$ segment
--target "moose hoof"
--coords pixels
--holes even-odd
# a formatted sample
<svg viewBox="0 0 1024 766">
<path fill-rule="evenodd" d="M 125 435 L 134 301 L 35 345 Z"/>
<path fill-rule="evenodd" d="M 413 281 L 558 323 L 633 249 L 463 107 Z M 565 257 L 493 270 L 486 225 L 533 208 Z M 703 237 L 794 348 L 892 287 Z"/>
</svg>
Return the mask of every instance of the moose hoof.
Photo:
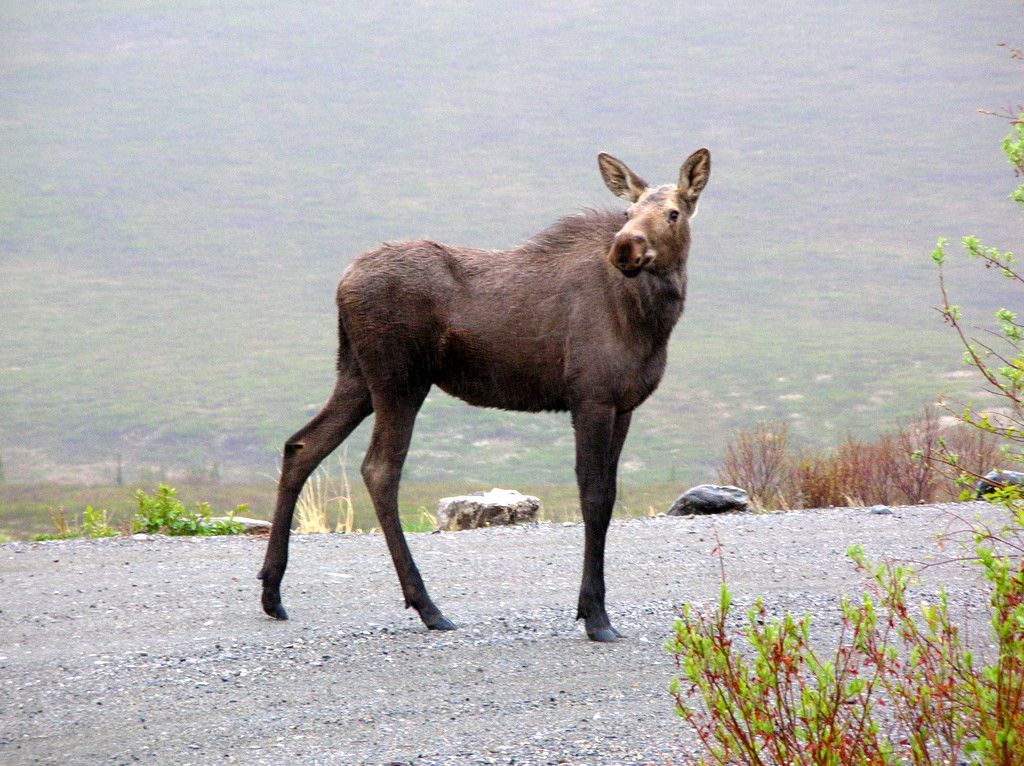
<svg viewBox="0 0 1024 766">
<path fill-rule="evenodd" d="M 590 639 L 597 642 L 609 643 L 614 642 L 623 637 L 621 633 L 611 626 L 597 628 L 587 628 L 587 634 Z"/>
<path fill-rule="evenodd" d="M 264 590 L 262 597 L 262 607 L 266 614 L 278 620 L 287 620 L 288 616 L 281 602 L 280 596 Z"/>
<path fill-rule="evenodd" d="M 448 631 L 456 629 L 456 625 L 448 619 L 442 615 L 438 615 L 437 617 L 426 623 L 428 629 L 433 630 Z"/>
<path fill-rule="evenodd" d="M 269 607 L 264 607 L 264 611 L 270 616 L 278 620 L 284 621 L 289 618 L 282 604 L 278 603 L 276 606 L 268 608 Z"/>
</svg>

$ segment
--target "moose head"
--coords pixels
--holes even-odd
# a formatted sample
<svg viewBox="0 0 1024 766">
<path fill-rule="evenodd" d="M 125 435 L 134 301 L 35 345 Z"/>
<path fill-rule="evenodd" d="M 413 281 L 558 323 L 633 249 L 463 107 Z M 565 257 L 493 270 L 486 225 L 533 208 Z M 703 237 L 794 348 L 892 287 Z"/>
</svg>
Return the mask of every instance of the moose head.
<svg viewBox="0 0 1024 766">
<path fill-rule="evenodd" d="M 706 149 L 698 149 L 682 164 L 677 186 L 666 185 L 653 189 L 621 161 L 606 153 L 598 154 L 599 169 L 607 187 L 617 196 L 633 204 L 626 211 L 627 220 L 615 237 L 608 255 L 609 262 L 629 277 L 634 277 L 644 270 L 663 273 L 678 266 L 680 258 L 685 257 L 690 239 L 689 220 L 695 214 L 699 197 L 708 180 L 710 169 L 710 152 Z"/>
</svg>

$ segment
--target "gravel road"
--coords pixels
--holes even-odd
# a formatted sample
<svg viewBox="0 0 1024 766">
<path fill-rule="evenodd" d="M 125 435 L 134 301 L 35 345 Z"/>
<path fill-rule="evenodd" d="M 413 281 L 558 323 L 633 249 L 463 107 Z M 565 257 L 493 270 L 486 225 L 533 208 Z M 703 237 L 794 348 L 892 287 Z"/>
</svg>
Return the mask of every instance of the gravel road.
<svg viewBox="0 0 1024 766">
<path fill-rule="evenodd" d="M 923 560 L 951 555 L 936 546 L 937 533 L 964 526 L 949 516 L 996 518 L 997 509 L 981 503 L 896 508 L 891 516 L 850 509 L 615 521 L 608 537 L 608 612 L 626 639 L 606 646 L 589 642 L 573 619 L 582 556 L 582 525 L 549 524 L 408 537 L 432 595 L 460 629 L 445 633 L 427 632 L 412 611 L 404 609 L 383 538 L 374 534 L 293 536 L 290 567 L 282 591 L 291 620 L 279 623 L 261 614 L 256 576 L 266 541 L 258 538 L 133 538 L 0 544 L 0 764 L 355 764 L 433 766 L 453 764 L 682 764 L 698 753 L 667 692 L 675 667 L 664 647 L 682 603 L 714 604 L 720 582 L 715 530 L 724 547 L 727 576 L 739 610 L 761 595 L 774 612 L 812 613 L 815 641 L 835 640 L 840 595 L 858 593 L 862 581 L 844 554 L 849 545 L 861 544 L 871 556 Z M 923 599 L 945 580 L 955 603 L 982 604 L 986 597 L 972 570 L 950 565 L 927 569 L 921 585 Z"/>
</svg>

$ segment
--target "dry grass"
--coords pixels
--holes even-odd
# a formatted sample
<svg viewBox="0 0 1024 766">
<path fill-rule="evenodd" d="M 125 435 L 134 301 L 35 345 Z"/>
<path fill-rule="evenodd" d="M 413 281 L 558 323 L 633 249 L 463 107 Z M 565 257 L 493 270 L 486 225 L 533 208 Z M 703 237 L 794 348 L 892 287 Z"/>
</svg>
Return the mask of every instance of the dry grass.
<svg viewBox="0 0 1024 766">
<path fill-rule="evenodd" d="M 991 434 L 960 422 L 944 422 L 934 407 L 926 407 L 918 418 L 901 423 L 874 441 L 863 441 L 849 436 L 833 449 L 821 450 L 803 449 L 794 455 L 789 449 L 789 439 L 785 423 L 762 422 L 747 431 L 737 433 L 726 449 L 719 473 L 720 482 L 746 488 L 754 506 L 761 509 L 814 508 L 837 506 L 896 505 L 941 502 L 960 498 L 964 476 L 977 476 L 1001 465 L 1002 441 Z M 949 470 L 949 455 L 956 455 L 958 470 Z"/>
<path fill-rule="evenodd" d="M 335 532 L 348 533 L 355 531 L 355 515 L 351 489 L 347 473 L 346 453 L 337 460 L 342 474 L 340 479 L 335 479 L 326 465 L 322 465 L 307 481 L 296 504 L 297 525 L 294 532 L 301 534 L 309 534 Z M 329 524 L 329 518 L 331 506 L 336 506 L 335 516 L 336 520 L 333 530 Z"/>
<path fill-rule="evenodd" d="M 720 479 L 723 483 L 745 488 L 754 506 L 761 508 L 786 506 L 785 494 L 789 490 L 786 473 L 789 469 L 788 451 L 790 440 L 787 424 L 780 421 L 761 421 L 748 431 L 741 431 L 727 444 L 722 467 L 719 472 Z"/>
</svg>

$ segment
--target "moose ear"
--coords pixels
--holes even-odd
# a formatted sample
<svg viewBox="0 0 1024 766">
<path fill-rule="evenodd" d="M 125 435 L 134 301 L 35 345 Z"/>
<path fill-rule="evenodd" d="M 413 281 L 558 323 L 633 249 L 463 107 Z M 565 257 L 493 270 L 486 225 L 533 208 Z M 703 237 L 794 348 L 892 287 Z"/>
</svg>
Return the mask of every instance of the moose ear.
<svg viewBox="0 0 1024 766">
<path fill-rule="evenodd" d="M 707 183 L 709 177 L 711 161 L 709 149 L 700 148 L 688 157 L 681 167 L 679 181 L 677 189 L 680 199 L 692 205 L 696 204 L 697 200 Z"/>
<path fill-rule="evenodd" d="M 647 183 L 628 168 L 624 163 L 608 154 L 603 152 L 598 155 L 599 170 L 606 185 L 617 197 L 635 203 L 648 187 Z"/>
</svg>

